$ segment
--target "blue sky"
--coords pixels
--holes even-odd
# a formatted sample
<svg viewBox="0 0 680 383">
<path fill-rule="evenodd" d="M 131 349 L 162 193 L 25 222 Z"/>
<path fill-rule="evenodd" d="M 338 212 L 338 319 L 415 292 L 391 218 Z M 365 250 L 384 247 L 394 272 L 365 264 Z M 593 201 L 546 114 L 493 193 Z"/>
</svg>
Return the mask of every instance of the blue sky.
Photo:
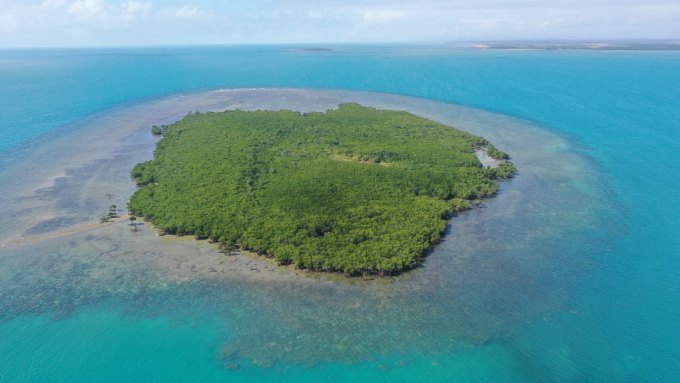
<svg viewBox="0 0 680 383">
<path fill-rule="evenodd" d="M 620 0 L 431 0 L 398 1 L 394 0 L 229 0 L 225 1 L 87 0 L 0 0 L 0 47 L 201 44 L 378 42 L 427 42 L 508 39 L 595 39 L 618 38 L 680 38 L 680 0 L 654 0 L 642 1 Z"/>
</svg>

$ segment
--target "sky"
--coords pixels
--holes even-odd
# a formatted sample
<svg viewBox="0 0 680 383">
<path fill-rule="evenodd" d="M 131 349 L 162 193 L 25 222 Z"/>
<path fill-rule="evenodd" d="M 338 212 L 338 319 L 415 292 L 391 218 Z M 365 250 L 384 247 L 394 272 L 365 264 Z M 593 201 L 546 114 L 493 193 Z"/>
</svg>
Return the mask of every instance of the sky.
<svg viewBox="0 0 680 383">
<path fill-rule="evenodd" d="M 680 0 L 407 0 L 227 0 L 223 1 L 143 0 L 0 0 L 0 48 L 28 47 L 105 46 L 211 44 L 295 43 L 444 42 L 459 41 L 573 39 L 675 38 L 680 38 Z"/>
</svg>

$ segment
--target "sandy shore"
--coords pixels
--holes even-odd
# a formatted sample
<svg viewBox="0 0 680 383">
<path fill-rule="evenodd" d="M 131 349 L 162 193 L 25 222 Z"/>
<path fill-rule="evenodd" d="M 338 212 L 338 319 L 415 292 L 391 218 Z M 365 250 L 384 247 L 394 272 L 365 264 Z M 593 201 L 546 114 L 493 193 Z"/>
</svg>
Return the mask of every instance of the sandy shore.
<svg viewBox="0 0 680 383">
<path fill-rule="evenodd" d="M 504 162 L 503 160 L 498 160 L 493 158 L 488 155 L 486 148 L 478 150 L 476 150 L 475 153 L 476 156 L 481 163 L 483 167 L 489 167 L 494 168 Z"/>
</svg>

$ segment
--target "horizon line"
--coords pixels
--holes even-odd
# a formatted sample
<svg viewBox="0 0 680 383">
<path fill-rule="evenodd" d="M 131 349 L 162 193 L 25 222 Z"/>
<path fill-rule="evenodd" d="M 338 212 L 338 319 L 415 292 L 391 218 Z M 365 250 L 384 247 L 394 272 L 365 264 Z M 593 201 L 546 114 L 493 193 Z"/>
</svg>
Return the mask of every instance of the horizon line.
<svg viewBox="0 0 680 383">
<path fill-rule="evenodd" d="M 651 43 L 663 43 L 680 48 L 680 37 L 660 37 L 656 38 L 642 37 L 608 37 L 606 38 L 544 38 L 502 39 L 480 39 L 446 40 L 398 41 L 380 41 L 358 42 L 354 41 L 340 42 L 260 42 L 234 43 L 194 43 L 124 44 L 80 45 L 34 45 L 12 46 L 0 46 L 0 51 L 17 50 L 81 49 L 114 48 L 164 48 L 181 47 L 185 48 L 198 47 L 233 47 L 256 46 L 284 46 L 310 48 L 325 48 L 332 46 L 437 46 L 462 44 L 506 44 L 510 43 L 521 44 L 562 43 L 587 44 L 606 43 L 610 44 L 617 43 L 623 43 L 644 45 Z M 476 48 L 472 45 L 468 48 Z M 465 46 L 457 46 L 461 49 Z"/>
</svg>

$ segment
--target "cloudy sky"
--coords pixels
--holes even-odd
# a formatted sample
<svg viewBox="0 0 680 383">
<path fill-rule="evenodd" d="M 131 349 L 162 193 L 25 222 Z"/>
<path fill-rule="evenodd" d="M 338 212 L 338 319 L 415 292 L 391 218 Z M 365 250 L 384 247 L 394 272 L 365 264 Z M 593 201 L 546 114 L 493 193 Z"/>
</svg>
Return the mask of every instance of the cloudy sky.
<svg viewBox="0 0 680 383">
<path fill-rule="evenodd" d="M 362 42 L 426 42 L 502 39 L 680 38 L 680 0 L 410 0 L 227 0 L 223 1 L 149 0 L 122 1 L 118 0 L 0 0 L 0 47 L 201 44 Z"/>
</svg>

